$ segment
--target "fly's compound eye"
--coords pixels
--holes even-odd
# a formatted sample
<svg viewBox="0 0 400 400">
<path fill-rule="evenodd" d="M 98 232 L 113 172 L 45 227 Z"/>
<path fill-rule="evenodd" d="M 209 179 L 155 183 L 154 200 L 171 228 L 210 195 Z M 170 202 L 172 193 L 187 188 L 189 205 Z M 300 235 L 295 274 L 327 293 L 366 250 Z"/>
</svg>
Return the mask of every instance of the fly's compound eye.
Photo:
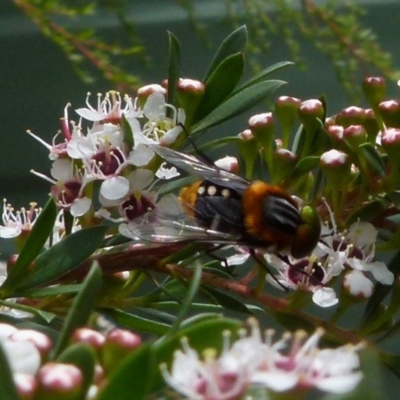
<svg viewBox="0 0 400 400">
<path fill-rule="evenodd" d="M 316 246 L 318 242 L 320 237 L 321 229 L 320 221 L 318 213 L 311 206 L 306 206 L 301 210 L 300 214 L 302 221 L 297 230 L 295 238 L 293 242 L 291 252 L 294 258 L 300 258 L 304 257 L 308 255 L 313 251 Z"/>
</svg>

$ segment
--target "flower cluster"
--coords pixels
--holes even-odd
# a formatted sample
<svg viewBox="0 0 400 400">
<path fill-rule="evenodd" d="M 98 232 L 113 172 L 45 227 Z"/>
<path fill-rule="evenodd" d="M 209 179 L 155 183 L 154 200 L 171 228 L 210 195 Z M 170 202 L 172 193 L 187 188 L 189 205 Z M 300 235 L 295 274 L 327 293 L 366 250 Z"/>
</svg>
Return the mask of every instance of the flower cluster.
<svg viewBox="0 0 400 400">
<path fill-rule="evenodd" d="M 182 131 L 182 125 L 185 121 L 185 115 L 182 109 L 178 109 L 167 103 L 165 98 L 166 92 L 159 84 L 140 89 L 135 100 L 126 95 L 123 100 L 118 92 L 111 91 L 104 96 L 98 95 L 97 109 L 91 106 L 88 93 L 87 107 L 75 110 L 80 118 L 78 123 L 69 120 L 68 112 L 69 104 L 65 109 L 61 133 L 64 140 L 56 145 L 57 133 L 52 145 L 45 143 L 30 131 L 27 132 L 46 146 L 49 150 L 49 156 L 52 161 L 51 178 L 35 171 L 33 173 L 52 182 L 51 192 L 59 207 L 70 212 L 75 217 L 94 216 L 93 203 L 95 198 L 93 193 L 98 193 L 98 199 L 103 207 L 96 216 L 111 216 L 108 210 L 117 211 L 121 219 L 128 221 L 139 216 L 154 206 L 154 196 L 144 194 L 143 190 L 151 185 L 155 174 L 151 170 L 143 168 L 150 162 L 154 154 L 145 144 L 170 145 L 176 141 Z M 162 165 L 155 175 L 167 179 L 176 175 L 176 169 L 169 170 Z M 92 125 L 85 128 L 88 123 Z"/>
<path fill-rule="evenodd" d="M 90 347 L 95 358 L 94 374 L 93 381 L 85 384 L 83 372 L 78 365 L 56 361 L 50 361 L 49 356 L 53 346 L 52 341 L 43 333 L 30 329 L 20 329 L 8 324 L 0 323 L 0 345 L 7 359 L 19 395 L 24 399 L 58 398 L 64 396 L 63 398 L 74 399 L 82 398 L 89 399 L 95 399 L 101 388 L 107 384 L 107 376 L 119 366 L 121 362 L 141 345 L 141 337 L 126 330 L 118 329 L 112 329 L 105 335 L 89 328 L 80 328 L 73 333 L 71 340 L 71 345 L 79 343 Z"/>
<path fill-rule="evenodd" d="M 322 329 L 317 329 L 314 334 L 308 337 L 304 331 L 297 331 L 293 334 L 287 333 L 278 341 L 273 341 L 274 331 L 268 330 L 263 338 L 259 326 L 255 321 L 251 321 L 251 332 L 248 337 L 244 331 L 240 333 L 240 338 L 231 345 L 229 332 L 225 333 L 223 348 L 221 353 L 218 357 L 215 349 L 206 349 L 202 360 L 198 353 L 190 347 L 186 339 L 182 340 L 183 350 L 177 350 L 169 373 L 166 365 L 161 366 L 164 378 L 171 387 L 188 398 L 197 400 L 216 399 L 225 400 L 241 398 L 251 385 L 260 385 L 273 392 L 290 392 L 295 396 L 296 391 L 303 392 L 314 388 L 333 393 L 343 393 L 353 390 L 358 384 L 362 378 L 357 352 L 363 345 L 341 347 L 334 349 L 318 349 L 318 342 L 323 335 Z"/>
</svg>

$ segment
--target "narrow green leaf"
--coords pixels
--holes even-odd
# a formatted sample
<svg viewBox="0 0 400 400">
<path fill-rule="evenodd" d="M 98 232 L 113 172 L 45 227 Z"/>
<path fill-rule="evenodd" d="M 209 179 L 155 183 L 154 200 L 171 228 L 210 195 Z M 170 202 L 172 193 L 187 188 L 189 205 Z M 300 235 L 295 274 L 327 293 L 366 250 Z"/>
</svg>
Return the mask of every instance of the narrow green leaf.
<svg viewBox="0 0 400 400">
<path fill-rule="evenodd" d="M 126 118 L 124 113 L 122 113 L 121 120 L 121 127 L 124 137 L 124 142 L 127 146 L 130 151 L 134 146 L 134 139 L 132 129 L 129 123 Z"/>
<path fill-rule="evenodd" d="M 216 53 L 203 80 L 204 82 L 208 82 L 207 81 L 214 71 L 219 65 L 224 60 L 231 55 L 237 53 L 244 53 L 245 51 L 247 40 L 247 29 L 245 24 L 234 31 L 227 37 L 223 41 Z"/>
<path fill-rule="evenodd" d="M 242 53 L 237 53 L 228 57 L 221 62 L 213 72 L 205 84 L 205 91 L 204 96 L 200 104 L 196 110 L 193 122 L 195 123 L 207 115 L 224 101 L 232 92 L 242 77 L 244 70 L 244 57 Z"/>
<path fill-rule="evenodd" d="M 55 317 L 55 314 L 41 310 L 35 307 L 28 306 L 26 305 L 13 302 L 12 301 L 0 300 L 0 305 L 7 307 L 11 309 L 14 309 L 29 313 L 41 319 L 47 323 L 51 322 Z"/>
<path fill-rule="evenodd" d="M 291 179 L 295 180 L 295 178 L 299 178 L 305 174 L 306 174 L 319 165 L 320 157 L 318 156 L 307 156 L 300 160 L 297 164 L 293 170 L 291 175 Z"/>
<path fill-rule="evenodd" d="M 262 81 L 265 81 L 267 76 L 276 71 L 290 65 L 294 65 L 294 63 L 289 61 L 283 61 L 274 64 L 268 67 L 252 78 L 247 81 L 242 85 L 235 90 L 234 93 L 235 94 Z"/>
<path fill-rule="evenodd" d="M 81 290 L 82 284 L 73 284 L 69 285 L 62 285 L 54 286 L 39 288 L 35 288 L 23 291 L 24 297 L 35 298 L 39 298 L 51 296 L 57 296 L 63 294 L 72 294 L 76 293 Z"/>
<path fill-rule="evenodd" d="M 30 289 L 37 286 L 50 282 L 70 271 L 88 258 L 94 251 L 98 249 L 101 244 L 107 230 L 107 226 L 95 226 L 78 231 L 62 240 L 58 243 L 37 257 L 35 261 L 35 267 L 31 274 L 23 281 L 16 286 L 16 289 L 19 293 L 26 289 Z"/>
<path fill-rule="evenodd" d="M 380 355 L 380 359 L 383 364 L 399 379 L 400 379 L 400 356 L 392 354 L 382 352 Z"/>
<path fill-rule="evenodd" d="M 0 391 L 2 400 L 20 400 L 20 398 L 15 387 L 12 372 L 2 346 L 0 343 Z"/>
<path fill-rule="evenodd" d="M 196 295 L 200 285 L 201 279 L 202 267 L 200 263 L 196 263 L 194 273 L 190 281 L 190 285 L 178 314 L 168 334 L 169 335 L 173 334 L 179 329 L 180 325 L 186 316 Z"/>
<path fill-rule="evenodd" d="M 359 146 L 359 149 L 366 160 L 371 170 L 376 174 L 380 176 L 386 176 L 386 169 L 385 164 L 381 156 L 376 149 L 371 143 L 367 142 Z"/>
<path fill-rule="evenodd" d="M 223 103 L 195 125 L 193 128 L 192 133 L 204 130 L 221 123 L 246 111 L 266 98 L 285 83 L 285 82 L 277 80 L 271 80 L 258 83 L 251 87 L 246 89 L 235 95 L 229 98 Z"/>
<path fill-rule="evenodd" d="M 50 358 L 53 359 L 59 355 L 63 351 L 69 340 L 72 333 L 78 328 L 85 325 L 92 311 L 96 304 L 101 287 L 101 270 L 97 265 L 93 265 L 82 285 L 82 289 L 75 298 L 65 320 L 64 326 L 56 343 L 51 353 Z"/>
<path fill-rule="evenodd" d="M 168 104 L 175 104 L 176 90 L 176 85 L 178 80 L 180 76 L 180 44 L 177 38 L 170 32 L 168 32 L 169 51 L 168 68 Z"/>
<path fill-rule="evenodd" d="M 143 344 L 139 349 L 135 351 L 124 360 L 121 363 L 108 379 L 108 384 L 100 392 L 95 399 L 99 400 L 148 400 L 153 376 L 156 370 L 154 363 L 154 359 L 152 350 L 149 344 Z"/>
<path fill-rule="evenodd" d="M 202 285 L 202 290 L 211 295 L 214 300 L 219 304 L 225 308 L 231 310 L 242 313 L 248 314 L 252 314 L 250 310 L 246 306 L 246 305 L 237 299 L 232 296 L 227 294 L 208 286 Z"/>
<path fill-rule="evenodd" d="M 0 293 L 8 293 L 12 291 L 13 287 L 22 281 L 24 281 L 31 272 L 31 264 L 38 255 L 41 252 L 46 241 L 52 232 L 57 214 L 56 206 L 52 198 L 50 199 L 44 208 L 40 213 L 18 257 L 16 262 L 11 269 L 7 278 L 0 289 Z"/>
<path fill-rule="evenodd" d="M 82 373 L 83 377 L 83 382 L 81 391 L 79 399 L 83 400 L 86 398 L 86 394 L 93 381 L 94 374 L 95 370 L 96 356 L 94 349 L 89 345 L 85 343 L 75 343 L 63 351 L 57 359 L 56 362 L 63 363 L 72 364 L 78 367 Z"/>
<path fill-rule="evenodd" d="M 156 321 L 116 309 L 106 308 L 101 308 L 100 311 L 109 317 L 117 324 L 122 327 L 137 331 L 149 333 L 151 334 L 162 335 L 166 334 L 169 330 L 171 326 L 168 324 Z"/>
</svg>

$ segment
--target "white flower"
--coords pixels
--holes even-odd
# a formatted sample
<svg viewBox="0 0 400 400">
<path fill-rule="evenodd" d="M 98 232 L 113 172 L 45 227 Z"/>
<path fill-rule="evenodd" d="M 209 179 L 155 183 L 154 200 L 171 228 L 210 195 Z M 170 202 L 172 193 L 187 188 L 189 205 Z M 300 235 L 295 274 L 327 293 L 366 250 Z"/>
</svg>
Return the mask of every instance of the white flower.
<svg viewBox="0 0 400 400">
<path fill-rule="evenodd" d="M 284 334 L 280 340 L 273 341 L 273 330 L 268 330 L 263 338 L 257 322 L 253 320 L 251 327 L 251 333 L 248 337 L 243 331 L 239 333 L 240 338 L 234 343 L 230 344 L 230 335 L 225 332 L 222 352 L 218 358 L 215 349 L 206 349 L 201 359 L 197 352 L 189 346 L 186 338 L 182 340 L 182 349 L 175 352 L 170 373 L 165 364 L 161 365 L 162 374 L 167 383 L 178 392 L 188 398 L 198 400 L 224 400 L 241 398 L 247 387 L 252 384 L 263 385 L 266 389 L 277 392 L 300 389 L 300 390 L 317 388 L 321 390 L 333 393 L 343 393 L 353 390 L 361 380 L 362 375 L 359 369 L 359 360 L 357 352 L 363 345 L 354 346 L 348 345 L 333 349 L 318 349 L 318 343 L 324 332 L 318 328 L 315 333 L 307 338 L 307 334 L 303 331 L 298 331 L 292 334 L 288 333 Z"/>
<path fill-rule="evenodd" d="M 27 233 L 31 230 L 39 215 L 42 209 L 37 207 L 37 203 L 33 202 L 30 203 L 30 207 L 28 209 L 22 208 L 16 212 L 11 204 L 7 203 L 6 199 L 3 199 L 3 206 L 2 219 L 3 225 L 0 225 L 0 238 L 13 238 L 17 237 L 22 233 Z"/>
<path fill-rule="evenodd" d="M 80 108 L 76 110 L 77 114 L 87 120 L 95 122 L 108 122 L 119 123 L 123 114 L 126 117 L 134 117 L 138 115 L 131 98 L 127 94 L 124 98 L 125 104 L 124 108 L 121 107 L 122 101 L 120 93 L 113 91 L 108 91 L 102 100 L 102 93 L 97 94 L 97 108 L 92 107 L 89 101 L 90 93 L 87 94 L 86 102 L 87 108 Z"/>
</svg>

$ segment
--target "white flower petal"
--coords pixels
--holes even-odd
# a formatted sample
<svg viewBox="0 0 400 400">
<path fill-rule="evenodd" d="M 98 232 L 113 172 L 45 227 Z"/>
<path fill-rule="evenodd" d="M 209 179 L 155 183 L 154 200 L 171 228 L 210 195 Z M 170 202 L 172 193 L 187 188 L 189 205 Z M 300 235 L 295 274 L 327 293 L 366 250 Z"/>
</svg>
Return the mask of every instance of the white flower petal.
<svg viewBox="0 0 400 400">
<path fill-rule="evenodd" d="M 314 291 L 312 298 L 313 302 L 321 307 L 330 307 L 338 303 L 338 299 L 336 295 L 336 293 L 332 288 L 326 287 L 321 287 Z"/>
<path fill-rule="evenodd" d="M 318 389 L 332 393 L 337 393 L 339 394 L 348 392 L 352 390 L 356 387 L 363 377 L 362 373 L 358 372 L 353 372 L 345 375 L 333 376 L 328 377 L 320 379 L 316 381 L 315 385 Z"/>
<path fill-rule="evenodd" d="M 370 271 L 373 275 L 376 280 L 381 283 L 387 285 L 391 285 L 394 281 L 394 276 L 392 272 L 388 269 L 385 263 L 378 261 L 370 263 Z"/>
<path fill-rule="evenodd" d="M 167 146 L 168 146 L 174 143 L 182 131 L 183 130 L 181 126 L 175 126 L 175 127 L 166 132 L 162 138 L 160 140 L 160 144 Z"/>
<path fill-rule="evenodd" d="M 94 110 L 91 110 L 87 108 L 80 108 L 75 110 L 78 115 L 87 120 L 92 121 L 94 122 L 103 120 L 105 117 L 106 116 L 102 113 Z"/>
<path fill-rule="evenodd" d="M 271 370 L 273 371 L 260 372 L 256 372 L 252 374 L 251 378 L 251 382 L 261 384 L 274 391 L 280 392 L 292 389 L 296 385 L 298 381 L 298 377 L 296 373 L 292 373 L 288 371 L 283 371 L 275 370 L 277 371 Z"/>
<path fill-rule="evenodd" d="M 373 283 L 368 279 L 365 276 L 362 272 L 357 270 L 353 270 L 345 275 L 343 283 L 344 285 L 349 291 L 353 296 L 362 296 L 366 298 L 370 297 L 373 292 Z"/>
<path fill-rule="evenodd" d="M 130 164 L 141 167 L 147 165 L 153 157 L 154 156 L 154 152 L 143 144 L 140 144 L 132 150 L 129 155 L 127 160 Z"/>
<path fill-rule="evenodd" d="M 177 170 L 176 167 L 173 167 L 169 168 L 165 167 L 166 163 L 162 163 L 164 164 L 161 164 L 155 175 L 156 175 L 157 178 L 162 179 L 166 179 L 166 180 L 174 178 L 178 176 L 180 176 L 180 174 Z"/>
<path fill-rule="evenodd" d="M 76 199 L 72 204 L 70 208 L 71 215 L 75 217 L 79 217 L 82 216 L 88 212 L 91 206 L 91 199 L 87 198 L 88 197 L 84 197 L 82 198 Z"/>
<path fill-rule="evenodd" d="M 164 95 L 158 92 L 154 92 L 147 99 L 145 104 L 143 108 L 143 112 L 147 119 L 153 122 L 157 122 L 160 118 L 161 119 L 165 118 L 165 99 Z"/>
<path fill-rule="evenodd" d="M 64 158 L 59 158 L 54 161 L 52 165 L 51 172 L 52 177 L 59 181 L 64 182 L 71 180 L 73 177 L 73 165 L 71 161 L 71 160 Z"/>
<path fill-rule="evenodd" d="M 35 375 L 40 365 L 41 359 L 39 351 L 33 343 L 29 341 L 19 342 L 14 342 L 10 340 L 6 340 L 1 342 L 2 346 L 11 368 L 13 372 L 25 373 L 31 375 Z"/>
<path fill-rule="evenodd" d="M 376 241 L 378 231 L 374 227 L 371 223 L 360 221 L 357 222 L 352 224 L 349 228 L 349 232 L 347 236 L 352 244 L 357 247 L 363 247 L 368 246 Z"/>
<path fill-rule="evenodd" d="M 151 170 L 147 169 L 138 169 L 133 171 L 132 171 L 127 178 L 130 184 L 130 188 L 133 193 L 138 192 L 140 192 L 151 184 L 154 178 L 154 174 Z"/>
<path fill-rule="evenodd" d="M 227 264 L 228 266 L 241 265 L 245 263 L 248 259 L 250 257 L 250 253 L 237 253 L 231 256 L 227 257 L 226 257 L 224 262 L 221 262 L 221 265 L 223 265 Z"/>
<path fill-rule="evenodd" d="M 14 226 L 0 226 L 0 238 L 9 239 L 17 237 L 21 234 L 22 230 L 20 226 L 18 225 Z"/>
<path fill-rule="evenodd" d="M 120 176 L 116 176 L 108 179 L 104 181 L 101 185 L 100 190 L 101 195 L 105 198 L 110 200 L 114 200 L 121 199 L 128 194 L 129 190 L 129 181 L 125 178 Z"/>
</svg>

